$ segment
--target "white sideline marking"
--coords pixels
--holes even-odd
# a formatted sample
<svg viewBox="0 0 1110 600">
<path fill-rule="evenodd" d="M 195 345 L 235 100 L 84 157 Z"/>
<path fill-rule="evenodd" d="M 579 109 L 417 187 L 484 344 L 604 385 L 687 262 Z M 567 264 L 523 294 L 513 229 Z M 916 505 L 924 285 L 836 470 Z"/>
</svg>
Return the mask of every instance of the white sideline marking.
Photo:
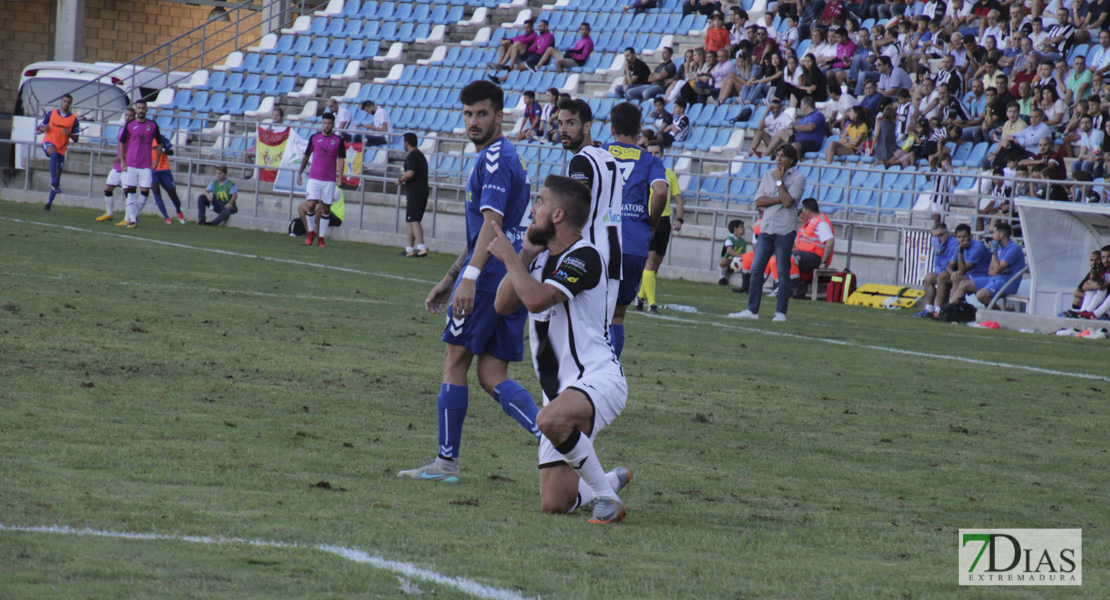
<svg viewBox="0 0 1110 600">
<path fill-rule="evenodd" d="M 348 273 L 379 277 L 434 285 L 438 282 L 384 273 L 366 271 L 345 267 L 253 254 L 243 253 L 220 249 L 203 247 L 136 236 L 108 231 L 98 231 L 72 226 L 26 220 L 8 217 L 0 217 L 0 219 L 18 223 L 57 228 L 74 231 L 127 239 L 186 249 L 246 258 L 265 260 L 274 262 L 332 270 Z"/>
<path fill-rule="evenodd" d="M 807 341 L 815 341 L 836 345 L 875 350 L 883 352 L 926 358 L 959 362 L 984 366 L 1000 367 L 1052 375 L 1110 382 L 1110 377 L 1085 373 L 1060 371 L 1025 365 L 930 353 L 827 338 L 738 326 L 730 323 L 717 321 L 702 321 L 665 315 L 653 315 L 654 318 L 689 324 L 710 324 L 737 331 L 789 338 Z"/>
<path fill-rule="evenodd" d="M 1100 381 L 1110 382 L 1110 377 L 1085 373 L 1069 372 L 1017 364 L 922 352 L 855 342 L 743 327 L 720 321 L 703 321 L 664 315 L 654 315 L 655 318 L 696 325 L 711 324 L 738 331 L 810 341 L 817 341 L 835 345 L 860 348 L 932 359 L 960 362 L 982 366 L 1000 367 L 1052 375 Z M 112 232 L 96 231 L 84 228 L 32 221 L 0 216 L 0 219 L 16 222 L 124 238 L 183 248 L 256 259 L 321 268 L 372 276 L 430 284 L 437 282 L 388 274 L 363 271 L 342 267 L 255 255 L 211 248 L 206 248 Z"/>
<path fill-rule="evenodd" d="M 419 579 L 453 588 L 478 598 L 493 600 L 526 600 L 518 591 L 487 586 L 466 578 L 449 576 L 405 562 L 386 559 L 355 548 L 324 544 L 304 544 L 293 542 L 254 540 L 235 538 L 108 531 L 85 528 L 78 529 L 65 526 L 14 526 L 0 523 L 0 531 L 8 531 L 34 533 L 45 533 L 112 538 L 185 542 L 204 544 L 241 544 L 277 548 L 312 549 L 330 553 L 350 561 L 389 571 L 411 578 Z"/>
</svg>

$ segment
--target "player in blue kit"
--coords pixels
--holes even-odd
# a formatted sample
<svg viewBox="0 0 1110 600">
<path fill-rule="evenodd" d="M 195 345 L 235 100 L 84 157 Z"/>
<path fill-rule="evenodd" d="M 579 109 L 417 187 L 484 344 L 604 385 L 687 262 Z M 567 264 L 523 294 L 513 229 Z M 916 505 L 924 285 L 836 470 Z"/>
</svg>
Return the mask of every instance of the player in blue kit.
<svg viewBox="0 0 1110 600">
<path fill-rule="evenodd" d="M 523 360 L 523 329 L 528 319 L 524 306 L 507 316 L 496 314 L 494 303 L 497 289 L 506 272 L 505 263 L 489 255 L 488 248 L 498 229 L 511 241 L 517 252 L 521 249 L 530 208 L 530 185 L 522 162 L 513 145 L 502 134 L 504 94 L 501 88 L 491 82 L 479 80 L 469 84 L 459 93 L 467 135 L 476 147 L 478 154 L 467 181 L 465 214 L 467 247 L 440 282 L 432 289 L 425 302 L 426 309 L 437 314 L 448 308 L 447 326 L 442 338 L 448 345 L 444 356 L 442 385 L 437 399 L 439 452 L 435 461 L 418 468 L 399 472 L 400 477 L 455 483 L 459 481 L 458 460 L 462 427 L 468 407 L 467 375 L 476 355 L 478 380 L 483 389 L 499 402 L 504 411 L 538 439 L 537 406 L 528 391 L 508 376 L 508 362 Z"/>
<path fill-rule="evenodd" d="M 957 254 L 957 266 L 956 271 L 952 273 L 952 292 L 947 302 L 955 302 L 964 298 L 969 293 L 973 293 L 988 286 L 990 278 L 989 271 L 991 260 L 991 252 L 987 245 L 980 241 L 973 239 L 970 226 L 966 224 L 959 224 L 954 231 L 958 245 Z"/>
<path fill-rule="evenodd" d="M 669 190 L 663 161 L 635 145 L 640 132 L 641 112 L 637 106 L 626 102 L 613 107 L 611 114 L 611 125 L 615 142 L 606 147 L 617 162 L 622 181 L 622 276 L 611 327 L 611 339 L 618 358 L 622 352 L 624 340 L 624 319 L 627 308 L 636 298 L 654 231 L 666 206 Z"/>
</svg>

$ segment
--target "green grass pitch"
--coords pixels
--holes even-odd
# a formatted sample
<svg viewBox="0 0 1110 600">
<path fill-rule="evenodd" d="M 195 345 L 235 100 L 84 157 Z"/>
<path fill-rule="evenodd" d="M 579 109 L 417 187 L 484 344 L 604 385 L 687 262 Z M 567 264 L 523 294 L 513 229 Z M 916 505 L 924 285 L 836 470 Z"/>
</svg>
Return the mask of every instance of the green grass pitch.
<svg viewBox="0 0 1110 600">
<path fill-rule="evenodd" d="M 134 231 L 94 222 L 90 210 L 0 202 L 0 524 L 7 528 L 53 526 L 168 536 L 145 540 L 0 529 L 0 598 L 388 598 L 433 593 L 436 598 L 473 597 L 458 585 L 403 575 L 315 549 L 316 544 L 341 546 L 524 597 L 595 598 L 877 599 L 882 598 L 1104 598 L 1107 590 L 1110 381 L 1108 343 L 956 327 L 909 318 L 911 313 L 793 301 L 786 324 L 726 320 L 745 298 L 713 285 L 660 280 L 660 302 L 694 305 L 699 313 L 631 314 L 623 362 L 629 382 L 628 408 L 597 442 L 604 466 L 628 465 L 635 478 L 623 494 L 630 517 L 614 526 L 590 526 L 585 513 L 557 517 L 538 513 L 536 444 L 473 383 L 462 449 L 463 482 L 456 486 L 397 479 L 396 471 L 417 466 L 436 451 L 435 397 L 440 383 L 443 318 L 423 311 L 423 298 L 454 257 L 404 259 L 397 249 L 336 241 L 323 250 L 276 233 L 165 224 L 149 217 Z M 1082 528 L 1085 584 L 1078 588 L 958 588 L 957 533 L 959 528 Z M 294 543 L 284 546 L 179 541 L 177 535 Z M 527 358 L 510 373 L 535 394 L 539 389 Z"/>
</svg>

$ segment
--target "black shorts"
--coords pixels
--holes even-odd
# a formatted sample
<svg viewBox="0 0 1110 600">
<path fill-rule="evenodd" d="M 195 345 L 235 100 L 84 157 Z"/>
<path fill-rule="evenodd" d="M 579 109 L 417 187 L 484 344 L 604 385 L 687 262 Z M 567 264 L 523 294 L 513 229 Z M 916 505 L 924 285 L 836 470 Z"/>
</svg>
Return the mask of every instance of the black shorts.
<svg viewBox="0 0 1110 600">
<path fill-rule="evenodd" d="M 654 252 L 661 257 L 665 256 L 671 233 L 671 220 L 670 216 L 663 216 L 660 219 L 657 227 L 649 245 L 649 251 Z"/>
<path fill-rule="evenodd" d="M 523 61 L 525 64 L 531 67 L 536 67 L 543 55 L 538 54 L 528 51 L 526 51 Z"/>
<path fill-rule="evenodd" d="M 584 67 L 587 61 L 587 59 L 581 59 L 574 58 L 570 59 L 573 60 L 578 66 L 579 67 Z"/>
<path fill-rule="evenodd" d="M 422 198 L 407 197 L 406 204 L 406 223 L 416 222 L 417 223 L 421 222 L 427 206 L 428 199 L 426 196 Z"/>
<path fill-rule="evenodd" d="M 791 143 L 799 143 L 801 152 L 803 153 L 820 152 L 822 144 L 811 140 L 803 141 L 797 140 L 796 136 L 791 135 Z"/>
</svg>

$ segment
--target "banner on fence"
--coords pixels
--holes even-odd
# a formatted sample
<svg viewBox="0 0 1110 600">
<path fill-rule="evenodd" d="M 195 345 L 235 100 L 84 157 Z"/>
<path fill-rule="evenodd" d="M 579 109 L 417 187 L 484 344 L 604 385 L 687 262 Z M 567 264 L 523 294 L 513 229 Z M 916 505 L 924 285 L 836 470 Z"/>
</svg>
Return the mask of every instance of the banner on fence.
<svg viewBox="0 0 1110 600">
<path fill-rule="evenodd" d="M 265 182 L 274 182 L 278 173 L 277 169 L 281 164 L 285 148 L 292 130 L 287 126 L 280 125 L 276 126 L 261 124 L 257 126 L 256 165 L 259 173 L 259 180 Z"/>
<path fill-rule="evenodd" d="M 302 137 L 294 130 L 290 128 L 288 139 L 285 144 L 280 165 L 282 170 L 277 173 L 273 188 L 275 192 L 289 192 L 291 188 L 295 194 L 306 194 L 306 188 L 304 184 L 308 179 L 303 180 L 301 185 L 296 185 L 296 174 L 300 169 L 308 144 L 308 140 Z"/>
</svg>

